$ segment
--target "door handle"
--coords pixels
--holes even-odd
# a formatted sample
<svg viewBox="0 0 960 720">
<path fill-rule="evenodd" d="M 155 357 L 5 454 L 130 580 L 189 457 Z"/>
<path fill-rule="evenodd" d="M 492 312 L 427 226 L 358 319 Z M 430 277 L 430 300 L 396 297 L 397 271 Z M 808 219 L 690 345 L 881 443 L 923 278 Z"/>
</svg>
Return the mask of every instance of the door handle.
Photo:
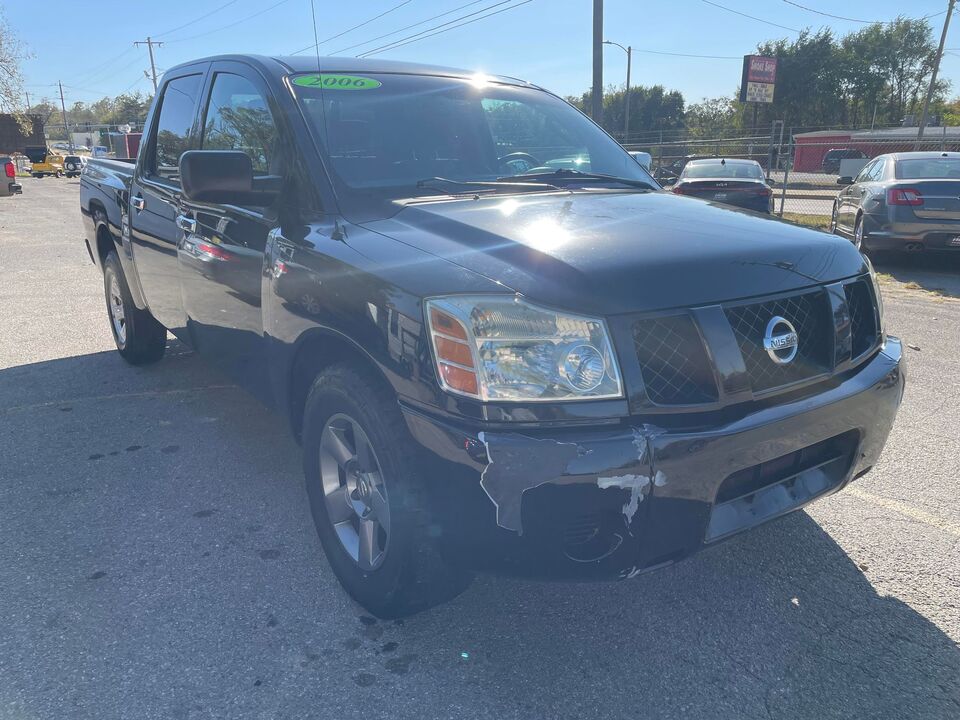
<svg viewBox="0 0 960 720">
<path fill-rule="evenodd" d="M 176 226 L 187 234 L 191 234 L 195 233 L 197 224 L 195 219 L 179 213 L 176 217 Z"/>
<path fill-rule="evenodd" d="M 131 204 L 134 209 L 138 211 L 142 211 L 145 206 L 145 202 L 143 197 L 139 194 L 131 199 Z"/>
</svg>

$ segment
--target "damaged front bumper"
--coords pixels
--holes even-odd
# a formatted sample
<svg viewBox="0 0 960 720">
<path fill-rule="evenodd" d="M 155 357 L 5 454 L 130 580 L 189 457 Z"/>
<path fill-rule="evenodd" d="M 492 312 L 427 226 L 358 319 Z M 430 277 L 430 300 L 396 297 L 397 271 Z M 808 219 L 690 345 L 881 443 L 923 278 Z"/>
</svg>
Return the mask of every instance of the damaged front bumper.
<svg viewBox="0 0 960 720">
<path fill-rule="evenodd" d="M 593 578 L 626 577 L 673 562 L 705 546 L 797 509 L 821 496 L 834 492 L 870 469 L 879 458 L 905 389 L 900 340 L 890 337 L 877 355 L 851 376 L 818 394 L 763 408 L 705 428 L 678 430 L 641 422 L 550 430 L 546 429 L 467 431 L 405 407 L 406 420 L 415 439 L 427 449 L 439 512 L 437 532 L 443 535 L 445 548 L 476 567 L 518 572 L 542 577 Z"/>
</svg>

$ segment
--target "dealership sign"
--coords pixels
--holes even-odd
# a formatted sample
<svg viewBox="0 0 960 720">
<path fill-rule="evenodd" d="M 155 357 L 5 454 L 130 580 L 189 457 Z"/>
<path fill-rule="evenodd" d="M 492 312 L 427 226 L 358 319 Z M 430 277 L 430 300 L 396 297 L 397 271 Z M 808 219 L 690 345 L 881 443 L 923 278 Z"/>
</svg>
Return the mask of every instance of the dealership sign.
<svg viewBox="0 0 960 720">
<path fill-rule="evenodd" d="M 740 96 L 740 102 L 773 103 L 777 66 L 777 59 L 764 56 L 744 55 Z"/>
</svg>

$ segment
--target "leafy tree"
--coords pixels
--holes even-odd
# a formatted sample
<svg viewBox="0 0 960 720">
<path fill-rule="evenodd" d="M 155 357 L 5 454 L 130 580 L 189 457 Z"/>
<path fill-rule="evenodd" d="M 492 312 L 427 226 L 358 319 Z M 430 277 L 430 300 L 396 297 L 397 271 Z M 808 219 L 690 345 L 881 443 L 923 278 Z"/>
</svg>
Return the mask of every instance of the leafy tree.
<svg viewBox="0 0 960 720">
<path fill-rule="evenodd" d="M 675 90 L 667 90 L 661 85 L 647 86 L 630 87 L 630 124 L 629 133 L 631 138 L 640 133 L 661 130 L 674 130 L 683 127 L 684 107 L 683 94 Z M 611 134 L 622 138 L 625 120 L 626 96 L 625 88 L 610 86 L 605 91 L 603 101 L 603 112 L 600 125 Z M 573 104 L 583 110 L 591 107 L 592 91 L 588 91 L 579 98 L 566 98 Z"/>
<path fill-rule="evenodd" d="M 740 104 L 724 96 L 710 99 L 704 99 L 699 103 L 688 105 L 684 114 L 685 123 L 690 135 L 694 137 L 711 138 L 717 137 L 739 126 L 741 113 Z"/>
</svg>

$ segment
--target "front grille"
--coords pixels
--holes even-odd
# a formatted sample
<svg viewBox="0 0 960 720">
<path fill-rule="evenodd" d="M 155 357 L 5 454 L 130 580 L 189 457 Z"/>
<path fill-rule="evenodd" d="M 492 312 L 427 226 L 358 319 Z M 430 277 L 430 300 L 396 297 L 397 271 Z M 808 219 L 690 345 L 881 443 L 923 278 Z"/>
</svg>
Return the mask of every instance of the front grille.
<svg viewBox="0 0 960 720">
<path fill-rule="evenodd" d="M 633 337 L 636 351 L 648 397 L 654 403 L 662 405 L 695 404 L 714 402 L 718 399 L 716 382 L 703 342 L 691 316 L 687 315 L 675 315 L 638 320 L 633 326 Z"/>
<path fill-rule="evenodd" d="M 876 316 L 871 292 L 866 281 L 861 279 L 844 285 L 851 325 L 852 358 L 858 357 L 872 348 L 877 340 Z"/>
<path fill-rule="evenodd" d="M 799 382 L 823 373 L 829 369 L 834 336 L 831 313 L 826 295 L 821 291 L 817 290 L 796 296 L 755 303 L 726 307 L 725 311 L 742 353 L 752 388 L 756 392 L 762 392 Z M 777 364 L 770 358 L 763 346 L 763 339 L 767 324 L 774 316 L 782 316 L 792 323 L 797 333 L 799 342 L 796 357 L 788 365 Z"/>
</svg>

